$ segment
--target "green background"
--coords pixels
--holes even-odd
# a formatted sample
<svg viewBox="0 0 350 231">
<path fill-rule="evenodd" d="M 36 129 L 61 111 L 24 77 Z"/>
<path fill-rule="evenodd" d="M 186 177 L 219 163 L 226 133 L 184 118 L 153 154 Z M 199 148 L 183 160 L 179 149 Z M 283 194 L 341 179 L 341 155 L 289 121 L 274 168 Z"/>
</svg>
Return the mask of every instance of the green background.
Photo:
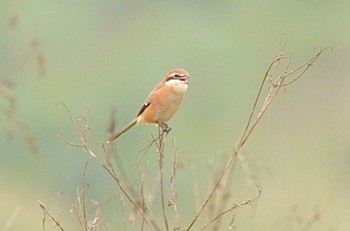
<svg viewBox="0 0 350 231">
<path fill-rule="evenodd" d="M 298 230 L 316 207 L 326 205 L 319 220 L 309 230 L 350 230 L 349 144 L 350 136 L 350 51 L 349 47 L 350 31 L 349 1 L 136 1 L 81 1 L 0 0 L 0 79 L 18 62 L 33 36 L 39 38 L 39 49 L 45 59 L 46 78 L 39 78 L 35 55 L 16 75 L 14 92 L 16 96 L 18 117 L 29 127 L 36 139 L 41 155 L 37 158 L 31 155 L 21 134 L 16 129 L 13 140 L 7 139 L 6 117 L 0 113 L 0 230 L 41 230 L 43 214 L 38 205 L 38 199 L 46 204 L 67 230 L 79 230 L 79 225 L 74 214 L 70 212 L 71 204 L 75 203 L 76 189 L 80 183 L 87 155 L 81 150 L 65 144 L 56 137 L 61 134 L 74 143 L 79 142 L 67 114 L 58 102 L 66 104 L 74 118 L 78 118 L 89 104 L 88 120 L 98 139 L 104 140 L 109 117 L 113 108 L 117 110 L 118 128 L 127 123 L 135 116 L 149 92 L 169 69 L 180 67 L 187 69 L 191 76 L 189 89 L 184 104 L 169 124 L 173 129 L 169 136 L 165 168 L 171 169 L 171 140 L 175 138 L 182 161 L 177 180 L 178 208 L 184 228 L 194 215 L 197 197 L 193 191 L 192 169 L 196 169 L 201 195 L 205 196 L 213 175 L 211 168 L 218 169 L 237 144 L 242 133 L 262 77 L 277 51 L 282 34 L 288 34 L 287 51 L 292 57 L 292 68 L 297 66 L 315 53 L 314 48 L 329 46 L 334 50 L 322 56 L 303 78 L 282 91 L 255 131 L 244 150 L 254 180 L 264 189 L 257 205 L 240 209 L 234 218 L 237 230 Z M 158 130 L 152 126 L 140 126 L 133 129 L 117 141 L 118 153 L 136 186 L 142 171 L 147 164 L 151 182 L 155 183 L 157 157 L 154 148 L 149 151 L 135 173 L 131 173 L 140 151 Z M 105 207 L 104 217 L 110 230 L 119 230 L 121 223 L 119 193 L 109 176 L 96 163 L 90 163 L 88 176 L 90 186 L 87 193 L 87 199 L 103 201 L 117 194 L 116 199 Z M 254 193 L 247 192 L 246 177 L 239 164 L 234 173 L 234 202 L 238 203 L 253 197 Z M 152 210 L 160 217 L 160 207 L 157 201 Z M 11 16 L 18 20 L 16 26 L 8 26 Z M 157 195 L 157 185 L 149 190 Z M 55 230 L 48 222 L 47 230 Z M 169 182 L 169 173 L 164 181 Z M 2 106 L 7 100 L 1 99 Z"/>
</svg>

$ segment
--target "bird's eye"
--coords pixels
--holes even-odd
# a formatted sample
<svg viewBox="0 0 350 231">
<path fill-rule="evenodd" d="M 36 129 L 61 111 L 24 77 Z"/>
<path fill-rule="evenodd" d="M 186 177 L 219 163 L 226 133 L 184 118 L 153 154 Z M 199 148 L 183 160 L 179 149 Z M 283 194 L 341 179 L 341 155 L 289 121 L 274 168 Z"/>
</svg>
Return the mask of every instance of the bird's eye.
<svg viewBox="0 0 350 231">
<path fill-rule="evenodd" d="M 169 76 L 166 80 L 167 81 L 178 79 L 182 76 L 181 75 L 176 73 L 174 73 L 170 75 Z"/>
</svg>

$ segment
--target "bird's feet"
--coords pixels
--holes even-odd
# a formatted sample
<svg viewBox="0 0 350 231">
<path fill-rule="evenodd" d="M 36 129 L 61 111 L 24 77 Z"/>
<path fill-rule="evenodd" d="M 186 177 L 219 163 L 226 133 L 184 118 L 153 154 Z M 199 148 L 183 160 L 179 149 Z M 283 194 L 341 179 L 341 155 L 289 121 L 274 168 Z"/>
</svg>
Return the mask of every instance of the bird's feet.
<svg viewBox="0 0 350 231">
<path fill-rule="evenodd" d="M 170 127 L 165 123 L 163 123 L 159 124 L 159 125 L 162 131 L 163 132 L 167 134 L 173 129 Z"/>
</svg>

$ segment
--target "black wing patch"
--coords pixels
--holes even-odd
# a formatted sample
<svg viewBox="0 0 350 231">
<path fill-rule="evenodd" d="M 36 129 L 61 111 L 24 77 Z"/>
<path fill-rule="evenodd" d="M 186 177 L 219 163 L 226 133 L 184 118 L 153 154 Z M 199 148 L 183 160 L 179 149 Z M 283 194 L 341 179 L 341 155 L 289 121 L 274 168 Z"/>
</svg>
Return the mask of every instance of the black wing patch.
<svg viewBox="0 0 350 231">
<path fill-rule="evenodd" d="M 148 102 L 144 104 L 138 114 L 137 117 L 144 112 L 144 111 L 150 104 L 150 102 Z"/>
</svg>

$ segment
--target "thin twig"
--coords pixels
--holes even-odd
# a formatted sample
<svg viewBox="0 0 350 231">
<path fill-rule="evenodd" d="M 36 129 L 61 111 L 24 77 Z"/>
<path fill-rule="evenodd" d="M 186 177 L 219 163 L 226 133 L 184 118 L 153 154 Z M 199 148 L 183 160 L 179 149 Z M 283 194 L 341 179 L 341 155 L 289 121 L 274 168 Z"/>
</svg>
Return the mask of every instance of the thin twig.
<svg viewBox="0 0 350 231">
<path fill-rule="evenodd" d="M 302 69 L 303 68 L 305 68 L 300 74 L 288 82 L 283 85 L 284 86 L 285 86 L 289 85 L 293 83 L 301 77 L 313 64 L 319 57 L 322 53 L 326 51 L 331 52 L 332 50 L 332 48 L 328 47 L 321 47 L 323 48 L 319 48 L 319 50 L 317 54 L 313 57 L 308 60 L 300 66 L 294 70 L 288 73 L 285 77 L 285 78 L 289 76 Z"/>
<path fill-rule="evenodd" d="M 90 158 L 89 157 L 85 164 L 83 172 L 82 181 L 82 187 L 81 189 L 77 188 L 77 195 L 79 210 L 80 210 L 79 213 L 82 218 L 83 229 L 86 230 L 87 230 L 88 225 L 88 221 L 86 211 L 86 207 L 85 190 L 86 190 L 88 186 L 87 177 L 87 173 L 89 161 Z"/>
<path fill-rule="evenodd" d="M 173 151 L 172 170 L 172 175 L 170 179 L 170 191 L 168 201 L 168 206 L 172 206 L 174 210 L 174 230 L 180 230 L 180 222 L 181 224 L 180 215 L 178 214 L 177 201 L 177 190 L 176 185 L 177 175 L 177 171 L 179 167 L 180 163 L 179 158 L 179 153 L 178 153 L 175 139 L 173 139 L 173 145 L 174 149 Z"/>
<path fill-rule="evenodd" d="M 256 185 L 256 186 L 258 190 L 258 194 L 255 198 L 246 200 L 247 201 L 242 202 L 238 204 L 234 204 L 229 208 L 221 212 L 207 224 L 202 228 L 199 230 L 204 230 L 221 217 L 229 212 L 233 212 L 236 209 L 246 205 L 250 205 L 257 201 L 260 197 L 262 192 L 262 189 L 260 185 Z"/>
<path fill-rule="evenodd" d="M 52 215 L 43 203 L 39 200 L 38 202 L 41 209 L 42 209 L 43 213 L 43 230 L 45 231 L 45 227 L 46 215 L 50 216 L 49 217 L 54 223 L 61 231 L 64 231 L 63 227 L 61 225 L 57 219 Z"/>
<path fill-rule="evenodd" d="M 146 167 L 143 173 L 142 171 L 140 183 L 140 195 L 142 206 L 142 211 L 145 213 L 148 208 L 147 209 L 147 204 L 145 198 L 144 185 L 145 175 Z M 145 230 L 144 229 L 145 219 L 146 218 L 142 217 L 141 226 L 141 231 Z"/>
<path fill-rule="evenodd" d="M 57 139 L 58 138 L 65 143 L 74 147 L 80 147 L 80 148 L 84 147 L 84 146 L 80 144 L 76 144 L 71 142 L 67 140 L 61 135 L 57 135 Z"/>
<path fill-rule="evenodd" d="M 141 156 L 139 157 L 137 157 L 137 159 L 135 163 L 134 167 L 131 171 L 131 175 L 132 174 L 136 171 L 143 159 L 149 151 L 153 144 L 156 144 L 157 146 L 157 140 L 158 142 L 159 138 L 160 137 L 156 138 L 152 136 L 152 141 L 148 142 L 148 144 L 143 148 L 139 151 L 139 153 L 143 152 Z"/>
<path fill-rule="evenodd" d="M 280 58 L 276 59 L 270 64 L 270 65 L 265 73 L 265 74 L 260 85 L 257 96 L 256 96 L 252 109 L 247 123 L 242 137 L 240 142 L 239 146 L 243 146 L 245 141 L 245 136 L 247 133 L 251 123 L 253 116 L 255 113 L 257 106 L 259 100 L 264 86 L 267 78 L 270 72 L 270 71 L 274 64 L 280 60 Z"/>
</svg>

